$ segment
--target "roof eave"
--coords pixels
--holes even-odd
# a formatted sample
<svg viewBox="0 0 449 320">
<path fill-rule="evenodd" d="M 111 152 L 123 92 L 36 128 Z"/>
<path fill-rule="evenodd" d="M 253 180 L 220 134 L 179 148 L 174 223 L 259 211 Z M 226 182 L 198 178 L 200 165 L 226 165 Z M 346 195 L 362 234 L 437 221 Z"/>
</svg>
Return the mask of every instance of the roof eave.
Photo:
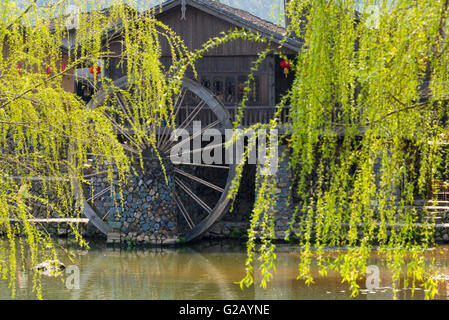
<svg viewBox="0 0 449 320">
<path fill-rule="evenodd" d="M 285 39 L 285 34 L 277 33 L 252 23 L 232 13 L 221 10 L 204 2 L 193 0 L 186 0 L 186 4 L 187 4 L 197 9 L 222 19 L 230 23 L 239 27 L 257 32 L 267 38 L 271 38 L 276 43 L 281 44 L 285 48 L 298 52 L 303 45 L 303 43 L 293 38 L 289 38 Z M 163 14 L 169 10 L 181 4 L 181 0 L 171 0 L 164 2 L 161 6 L 161 12 L 155 14 L 158 15 Z"/>
</svg>

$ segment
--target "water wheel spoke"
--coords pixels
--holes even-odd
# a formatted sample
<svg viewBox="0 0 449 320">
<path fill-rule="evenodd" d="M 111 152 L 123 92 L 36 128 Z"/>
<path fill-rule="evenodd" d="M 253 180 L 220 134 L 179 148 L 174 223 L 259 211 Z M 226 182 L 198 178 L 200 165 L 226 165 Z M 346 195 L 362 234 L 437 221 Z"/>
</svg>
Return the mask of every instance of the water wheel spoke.
<svg viewBox="0 0 449 320">
<path fill-rule="evenodd" d="M 141 149 L 137 150 L 132 148 L 125 144 L 121 144 L 122 148 L 134 154 L 139 155 L 140 155 L 142 150 Z"/>
<path fill-rule="evenodd" d="M 132 110 L 127 109 L 120 92 L 118 92 L 114 94 L 116 97 L 117 101 L 130 125 L 132 130 L 138 131 L 136 124 L 138 124 L 138 123 L 135 119 L 131 111 Z M 131 140 L 135 140 L 128 133 L 127 138 Z M 139 151 L 141 148 L 142 150 L 142 146 L 138 146 Z M 121 132 L 126 131 L 125 129 L 122 129 Z M 119 128 L 119 124 L 115 124 L 118 126 Z"/>
<path fill-rule="evenodd" d="M 85 175 L 82 177 L 85 179 L 101 175 L 109 173 L 108 172 L 108 170 L 104 170 L 106 171 L 101 171 Z"/>
<path fill-rule="evenodd" d="M 112 189 L 112 186 L 109 186 L 93 196 L 91 198 L 87 199 L 87 202 L 90 202 L 95 200 L 102 196 L 108 192 Z"/>
<path fill-rule="evenodd" d="M 195 166 L 204 167 L 212 168 L 223 169 L 229 170 L 230 168 L 229 166 L 217 165 L 208 164 L 200 163 L 193 163 L 182 162 L 178 163 L 174 163 L 177 165 Z"/>
<path fill-rule="evenodd" d="M 187 90 L 183 88 L 182 91 L 183 92 L 179 95 L 177 100 L 175 104 L 174 113 L 174 118 L 176 121 L 176 118 L 183 102 L 185 98 L 187 91 Z M 169 130 L 168 126 L 166 125 L 161 136 L 162 138 L 158 140 L 157 148 L 158 146 L 158 148 L 162 145 L 166 143 L 166 141 L 170 139 L 170 137 L 167 130 Z"/>
<path fill-rule="evenodd" d="M 220 123 L 220 122 L 221 121 L 217 120 L 203 128 L 199 131 L 195 133 L 187 139 L 186 139 L 176 145 L 179 147 L 182 146 L 186 143 L 191 141 L 204 133 L 206 130 L 211 129 Z M 168 154 L 169 148 L 177 141 L 169 141 L 168 145 L 164 146 L 165 147 L 164 149 Z"/>
<path fill-rule="evenodd" d="M 227 143 L 225 142 L 221 143 L 219 143 L 202 148 L 191 150 L 193 151 L 190 151 L 191 154 L 195 154 L 195 153 L 207 151 L 212 150 L 221 146 L 223 146 Z"/>
<path fill-rule="evenodd" d="M 199 205 L 209 214 L 212 212 L 212 209 L 202 200 L 191 190 L 179 179 L 175 177 L 175 181 L 178 186 L 188 195 Z"/>
<path fill-rule="evenodd" d="M 196 115 L 200 112 L 202 108 L 206 105 L 205 102 L 201 102 L 194 108 L 198 110 L 197 111 L 193 116 L 190 121 L 188 121 L 188 117 L 181 125 L 178 126 L 179 129 L 186 129 L 188 125 L 192 122 Z M 196 137 L 209 128 L 211 128 L 221 122 L 219 121 L 215 121 L 213 126 L 210 126 L 210 125 L 203 129 L 199 132 L 179 144 L 179 145 L 183 145 L 186 142 L 190 141 L 195 137 Z M 169 148 L 176 142 L 174 141 L 170 141 L 170 138 L 165 141 L 165 143 L 161 145 L 161 149 L 165 151 L 166 152 L 168 152 Z"/>
<path fill-rule="evenodd" d="M 203 108 L 206 104 L 206 102 L 202 101 L 199 104 L 194 107 L 192 111 L 181 124 L 179 127 L 183 129 L 188 127 Z M 189 110 L 189 106 L 186 106 L 186 110 Z"/>
<path fill-rule="evenodd" d="M 229 170 L 230 168 L 229 166 L 217 165 L 210 164 L 198 163 L 193 163 L 181 162 L 179 163 L 174 163 L 177 165 L 195 166 L 202 167 L 213 168 Z"/>
<path fill-rule="evenodd" d="M 130 123 L 135 123 L 134 117 L 133 116 L 131 112 L 126 108 L 126 104 L 124 103 L 123 98 L 120 92 L 117 92 L 114 94 L 116 98 L 118 103 L 127 119 Z"/>
<path fill-rule="evenodd" d="M 224 189 L 211 183 L 204 180 L 200 178 L 190 174 L 184 171 L 177 168 L 174 168 L 174 172 L 184 176 L 193 180 L 204 185 L 221 193 L 225 192 L 224 191 Z"/>
<path fill-rule="evenodd" d="M 176 117 L 178 114 L 185 99 L 187 92 L 187 91 L 184 87 L 182 90 L 181 96 L 180 94 L 181 98 L 180 100 L 179 98 L 175 106 L 175 112 L 174 116 Z"/>
<path fill-rule="evenodd" d="M 175 201 L 177 205 L 188 225 L 190 229 L 192 229 L 196 226 L 195 225 L 193 221 L 185 208 L 180 198 L 176 192 L 174 192 L 174 195 Z"/>
<path fill-rule="evenodd" d="M 141 150 L 142 148 L 137 142 L 134 138 L 132 138 L 130 134 L 123 128 L 112 119 L 105 114 L 105 117 L 112 123 L 114 127 L 124 135 L 138 150 Z M 122 145 L 123 147 L 123 144 Z"/>
</svg>

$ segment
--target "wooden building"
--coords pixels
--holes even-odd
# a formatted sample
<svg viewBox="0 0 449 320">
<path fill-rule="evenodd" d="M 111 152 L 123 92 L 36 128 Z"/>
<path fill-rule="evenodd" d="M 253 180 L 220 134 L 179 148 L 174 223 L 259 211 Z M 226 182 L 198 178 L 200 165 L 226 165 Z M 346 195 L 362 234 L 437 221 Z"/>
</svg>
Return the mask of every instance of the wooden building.
<svg viewBox="0 0 449 320">
<path fill-rule="evenodd" d="M 205 0 L 172 0 L 162 5 L 162 12 L 158 14 L 158 18 L 181 36 L 189 50 L 198 49 L 211 38 L 218 36 L 223 32 L 240 28 L 256 32 L 268 38 L 273 38 L 273 47 L 277 46 L 284 37 L 285 29 L 255 16 L 245 11 L 233 8 L 215 1 Z M 205 54 L 203 58 L 196 65 L 201 84 L 212 91 L 226 106 L 233 106 L 241 101 L 244 84 L 250 72 L 252 62 L 256 60 L 259 53 L 266 49 L 268 45 L 242 40 L 235 40 Z M 247 104 L 253 106 L 273 107 L 279 99 L 281 92 L 287 88 L 287 81 L 280 65 L 281 59 L 273 55 L 269 55 L 267 59 L 262 63 L 255 75 L 254 89 Z M 291 39 L 286 42 L 282 51 L 287 55 L 295 55 L 300 46 L 298 42 Z M 169 59 L 170 55 L 168 48 L 164 47 L 163 56 Z"/>
<path fill-rule="evenodd" d="M 251 71 L 252 63 L 257 60 L 258 54 L 269 47 L 278 48 L 282 41 L 282 53 L 293 59 L 301 46 L 299 41 L 291 38 L 284 41 L 285 29 L 242 10 L 234 8 L 212 0 L 168 0 L 155 9 L 157 18 L 177 33 L 183 40 L 189 50 L 199 49 L 210 39 L 230 30 L 243 29 L 258 33 L 271 41 L 267 44 L 257 43 L 245 40 L 234 40 L 208 52 L 196 64 L 198 78 L 194 79 L 193 72 L 187 72 L 187 77 L 194 80 L 212 92 L 217 98 L 233 115 L 243 96 L 243 89 Z M 258 122 L 265 123 L 272 117 L 275 105 L 280 101 L 280 97 L 289 87 L 293 79 L 293 74 L 286 76 L 281 65 L 282 59 L 272 52 L 260 65 L 251 84 L 252 91 L 249 95 L 248 106 L 243 125 L 248 125 Z M 116 80 L 125 75 L 124 68 L 120 69 L 116 67 L 120 59 L 112 59 L 107 63 L 108 67 L 104 72 L 104 76 Z M 162 42 L 162 62 L 168 66 L 171 61 L 171 53 L 167 43 Z M 75 86 L 79 95 L 84 96 L 92 94 L 92 90 L 81 83 Z M 114 44 L 111 49 L 120 54 L 120 45 Z M 72 49 L 68 43 L 63 49 L 66 53 Z M 119 33 L 116 37 L 121 38 Z M 288 114 L 286 110 L 284 117 Z"/>
</svg>

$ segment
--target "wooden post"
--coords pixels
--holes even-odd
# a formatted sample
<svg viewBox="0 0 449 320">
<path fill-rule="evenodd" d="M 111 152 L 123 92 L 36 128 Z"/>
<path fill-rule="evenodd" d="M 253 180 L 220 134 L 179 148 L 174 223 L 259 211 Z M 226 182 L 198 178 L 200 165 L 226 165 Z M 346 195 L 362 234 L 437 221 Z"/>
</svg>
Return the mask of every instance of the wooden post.
<svg viewBox="0 0 449 320">
<path fill-rule="evenodd" d="M 287 7 L 290 0 L 284 0 L 284 10 L 285 24 L 285 28 L 287 28 L 290 23 L 290 20 L 287 15 L 286 10 Z"/>
</svg>

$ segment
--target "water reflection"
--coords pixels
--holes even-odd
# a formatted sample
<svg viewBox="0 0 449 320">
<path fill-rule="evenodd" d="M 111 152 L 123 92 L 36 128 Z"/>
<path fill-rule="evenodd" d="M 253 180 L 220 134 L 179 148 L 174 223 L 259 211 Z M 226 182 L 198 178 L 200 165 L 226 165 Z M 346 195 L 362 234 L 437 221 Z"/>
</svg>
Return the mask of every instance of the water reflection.
<svg viewBox="0 0 449 320">
<path fill-rule="evenodd" d="M 219 299 L 348 299 L 350 294 L 348 286 L 342 283 L 338 274 L 330 272 L 327 277 L 319 277 L 317 267 L 312 271 L 316 279 L 315 284 L 309 287 L 301 281 L 296 280 L 297 274 L 298 255 L 296 246 L 280 246 L 275 277 L 266 290 L 256 286 L 242 291 L 235 282 L 244 276 L 245 247 L 238 244 L 218 244 L 202 244 L 194 247 L 139 250 L 122 250 L 97 246 L 88 251 L 75 251 L 75 264 L 79 271 L 79 289 L 68 289 L 63 278 L 42 277 L 43 294 L 45 299 Z M 370 263 L 380 267 L 380 289 L 366 289 L 365 280 L 360 282 L 361 291 L 358 299 L 393 299 L 393 292 L 390 273 L 381 266 L 381 261 L 374 256 Z M 32 276 L 28 271 L 17 270 L 17 299 L 34 299 Z M 440 275 L 449 275 L 449 255 L 447 247 L 441 247 L 437 251 L 445 253 L 438 256 L 436 267 Z M 0 279 L 0 299 L 9 299 L 8 282 Z M 445 280 L 440 286 L 440 299 L 446 299 L 449 294 L 449 281 Z M 406 288 L 398 291 L 398 298 L 403 299 L 412 299 L 411 290 Z M 422 299 L 424 294 L 423 290 L 417 290 L 414 299 Z M 67 266 L 71 263 L 62 259 Z M 403 282 L 397 287 L 404 288 Z"/>
</svg>

